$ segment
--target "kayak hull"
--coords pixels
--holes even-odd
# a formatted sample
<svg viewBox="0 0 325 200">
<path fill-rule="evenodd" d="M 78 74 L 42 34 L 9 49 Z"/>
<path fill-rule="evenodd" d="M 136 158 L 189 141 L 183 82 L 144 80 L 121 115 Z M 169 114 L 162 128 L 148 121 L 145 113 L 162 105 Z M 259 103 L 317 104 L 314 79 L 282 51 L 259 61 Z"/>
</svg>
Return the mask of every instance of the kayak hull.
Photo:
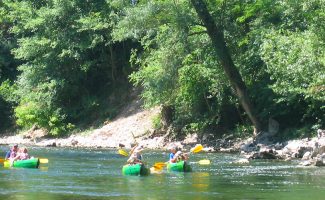
<svg viewBox="0 0 325 200">
<path fill-rule="evenodd" d="M 192 170 L 190 165 L 185 161 L 180 161 L 176 163 L 168 163 L 167 165 L 167 169 L 168 171 L 183 172 L 191 172 Z"/>
<path fill-rule="evenodd" d="M 14 161 L 14 162 L 12 167 L 19 168 L 38 168 L 40 163 L 38 158 L 34 158 L 25 160 L 20 160 Z M 7 160 L 8 161 L 4 161 L 4 167 L 10 167 L 10 162 Z"/>
<path fill-rule="evenodd" d="M 130 175 L 141 176 L 139 175 L 143 176 L 151 174 L 150 173 L 150 169 L 146 168 L 145 165 L 141 164 L 131 164 L 133 165 L 126 164 L 128 165 L 124 165 L 122 169 L 122 174 L 125 175 Z"/>
</svg>

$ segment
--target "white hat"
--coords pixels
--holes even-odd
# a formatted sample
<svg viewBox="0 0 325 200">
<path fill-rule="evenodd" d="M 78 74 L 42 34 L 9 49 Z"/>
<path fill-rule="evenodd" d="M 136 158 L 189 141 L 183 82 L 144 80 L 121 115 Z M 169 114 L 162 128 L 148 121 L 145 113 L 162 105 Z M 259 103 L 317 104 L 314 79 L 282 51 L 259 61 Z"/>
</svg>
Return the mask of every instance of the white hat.
<svg viewBox="0 0 325 200">
<path fill-rule="evenodd" d="M 171 145 L 166 149 L 168 150 L 172 150 L 172 149 L 176 150 L 177 149 L 176 145 Z"/>
<path fill-rule="evenodd" d="M 140 152 L 144 150 L 143 146 L 139 146 L 135 148 L 134 152 Z"/>
<path fill-rule="evenodd" d="M 177 156 L 178 156 L 182 154 L 182 152 L 180 151 L 176 151 L 178 152 L 174 155 Z"/>
</svg>

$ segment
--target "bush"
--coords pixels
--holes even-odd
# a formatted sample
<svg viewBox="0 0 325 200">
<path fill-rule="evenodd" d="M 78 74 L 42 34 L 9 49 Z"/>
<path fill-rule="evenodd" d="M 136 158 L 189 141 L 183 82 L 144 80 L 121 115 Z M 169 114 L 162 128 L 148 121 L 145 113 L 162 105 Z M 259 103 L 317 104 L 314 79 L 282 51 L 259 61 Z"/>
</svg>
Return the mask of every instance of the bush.
<svg viewBox="0 0 325 200">
<path fill-rule="evenodd" d="M 157 115 L 153 117 L 152 117 L 151 121 L 154 128 L 157 129 L 161 129 L 162 127 L 161 119 L 161 115 L 159 114 Z"/>
</svg>

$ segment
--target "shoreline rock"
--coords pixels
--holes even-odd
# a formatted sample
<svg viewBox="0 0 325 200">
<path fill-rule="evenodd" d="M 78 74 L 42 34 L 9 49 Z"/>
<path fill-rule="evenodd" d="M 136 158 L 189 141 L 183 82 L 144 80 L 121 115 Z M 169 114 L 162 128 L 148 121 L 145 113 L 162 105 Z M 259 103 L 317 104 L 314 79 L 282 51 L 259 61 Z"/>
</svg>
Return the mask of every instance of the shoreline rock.
<svg viewBox="0 0 325 200">
<path fill-rule="evenodd" d="M 304 166 L 325 166 L 325 136 L 292 140 L 280 143 L 278 142 L 272 142 L 266 137 L 261 140 L 255 138 L 237 139 L 227 136 L 226 138 L 214 140 L 210 140 L 207 142 L 200 140 L 198 136 L 195 134 L 190 135 L 181 141 L 171 141 L 165 136 L 159 136 L 153 137 L 149 134 L 145 134 L 141 136 L 135 136 L 132 132 L 132 137 L 128 137 L 112 134 L 102 134 L 99 128 L 91 134 L 86 136 L 78 135 L 72 135 L 66 138 L 45 138 L 46 134 L 44 134 L 40 137 L 35 137 L 29 132 L 30 137 L 26 137 L 25 135 L 5 136 L 0 139 L 0 145 L 8 145 L 16 143 L 23 145 L 45 147 L 65 147 L 98 148 L 119 148 L 122 144 L 126 149 L 130 149 L 133 143 L 138 143 L 148 149 L 155 149 L 166 150 L 171 144 L 183 149 L 188 149 L 195 144 L 200 143 L 206 147 L 202 151 L 209 152 L 232 153 L 239 153 L 246 159 L 278 159 L 286 161 L 294 159 L 300 159 L 299 165 Z M 247 164 L 247 160 L 239 160 L 236 164 Z M 39 135 L 39 130 L 36 130 Z"/>
</svg>

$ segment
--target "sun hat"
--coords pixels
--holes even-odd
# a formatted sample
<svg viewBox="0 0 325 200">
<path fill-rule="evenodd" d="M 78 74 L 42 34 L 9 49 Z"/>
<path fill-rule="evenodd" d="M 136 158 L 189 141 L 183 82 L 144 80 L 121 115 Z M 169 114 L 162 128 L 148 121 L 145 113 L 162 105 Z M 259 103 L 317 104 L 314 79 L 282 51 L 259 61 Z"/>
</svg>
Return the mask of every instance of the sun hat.
<svg viewBox="0 0 325 200">
<path fill-rule="evenodd" d="M 144 150 L 143 146 L 139 146 L 135 148 L 134 152 L 140 152 Z"/>
<path fill-rule="evenodd" d="M 177 150 L 177 146 L 175 145 L 171 145 L 166 149 L 169 150 Z"/>
</svg>

